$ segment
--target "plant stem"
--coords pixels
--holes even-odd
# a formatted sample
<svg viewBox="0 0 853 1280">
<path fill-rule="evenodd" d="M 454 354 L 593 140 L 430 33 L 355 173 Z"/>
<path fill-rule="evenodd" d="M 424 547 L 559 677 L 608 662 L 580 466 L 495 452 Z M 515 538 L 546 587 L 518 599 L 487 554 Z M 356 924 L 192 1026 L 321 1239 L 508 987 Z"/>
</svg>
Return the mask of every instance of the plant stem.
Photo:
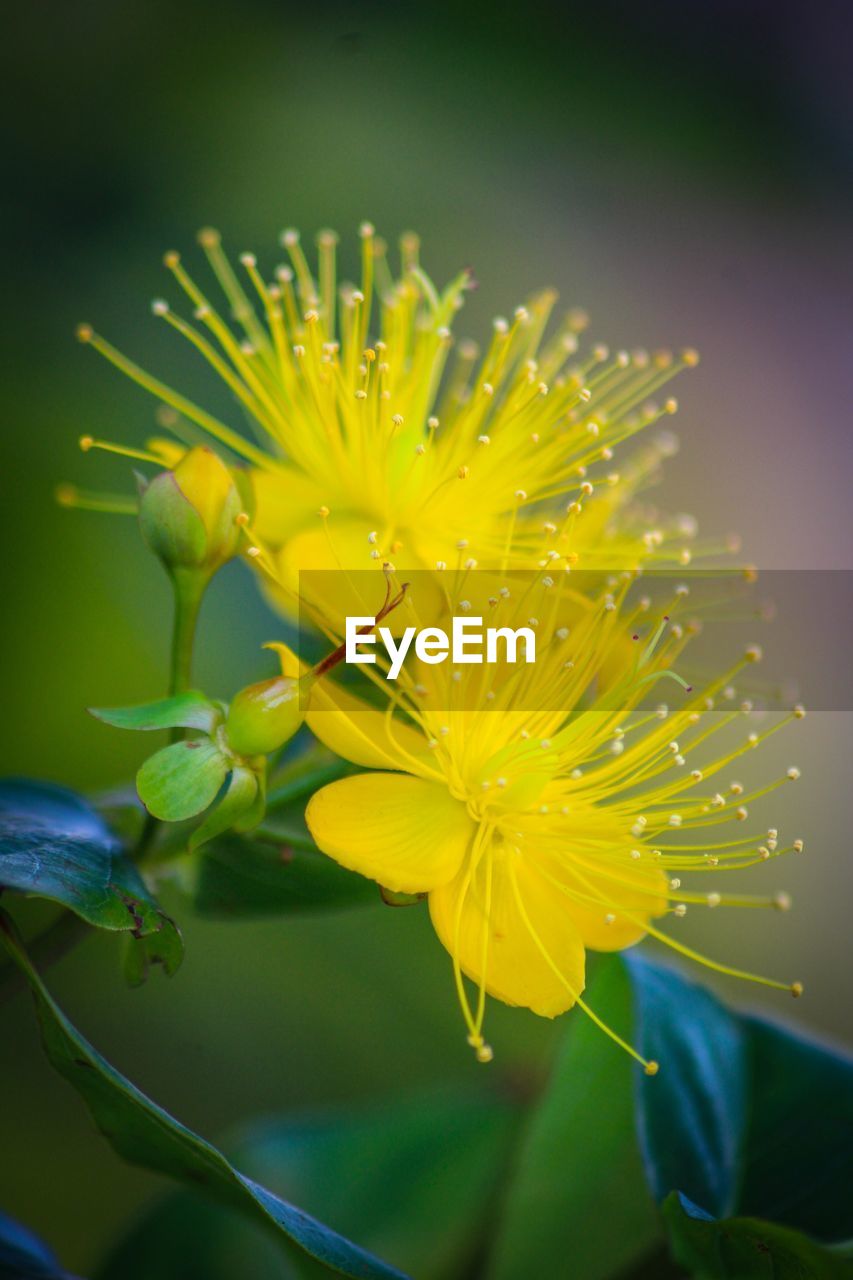
<svg viewBox="0 0 853 1280">
<path fill-rule="evenodd" d="M 187 690 L 191 685 L 192 659 L 195 635 L 201 602 L 209 579 L 198 572 L 175 569 L 170 576 L 173 584 L 174 604 L 170 665 L 169 697 Z M 132 853 L 133 860 L 138 863 L 149 850 L 159 827 L 159 820 L 147 813 L 138 841 Z M 173 729 L 170 734 L 170 741 L 174 742 L 180 739 L 183 730 Z"/>
<path fill-rule="evenodd" d="M 172 575 L 174 594 L 174 613 L 172 638 L 169 695 L 173 696 L 190 688 L 193 647 L 200 606 L 208 580 L 197 571 L 183 571 L 177 568 Z"/>
</svg>

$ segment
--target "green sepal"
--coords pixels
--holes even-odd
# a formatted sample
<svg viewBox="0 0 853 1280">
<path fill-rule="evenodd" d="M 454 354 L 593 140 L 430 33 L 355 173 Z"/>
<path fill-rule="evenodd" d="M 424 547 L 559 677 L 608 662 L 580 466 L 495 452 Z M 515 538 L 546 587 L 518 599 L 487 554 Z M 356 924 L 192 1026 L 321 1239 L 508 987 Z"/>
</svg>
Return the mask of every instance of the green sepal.
<svg viewBox="0 0 853 1280">
<path fill-rule="evenodd" d="M 261 823 L 266 814 L 267 790 L 267 782 L 266 759 L 259 756 L 253 763 L 257 785 L 256 795 L 250 806 L 237 819 L 233 824 L 234 831 L 241 834 L 250 832 Z"/>
<path fill-rule="evenodd" d="M 222 712 L 199 691 L 187 691 L 176 696 L 143 704 L 119 708 L 89 708 L 90 714 L 104 723 L 121 729 L 148 731 L 176 728 L 196 729 L 211 735 L 222 718 Z"/>
<path fill-rule="evenodd" d="M 213 741 L 195 739 L 172 744 L 155 753 L 141 766 L 136 778 L 138 794 L 152 816 L 168 822 L 176 822 L 192 818 L 203 812 L 215 799 L 231 767 L 229 760 Z"/>
<path fill-rule="evenodd" d="M 208 536 L 201 516 L 181 490 L 173 472 L 165 471 L 154 477 L 147 486 L 140 503 L 139 520 L 144 538 L 154 552 L 168 564 L 202 565 L 207 552 Z"/>
<path fill-rule="evenodd" d="M 233 768 L 225 794 L 201 825 L 191 834 L 188 844 L 190 851 L 194 851 L 209 840 L 233 827 L 238 819 L 254 806 L 258 793 L 258 779 L 254 772 L 243 765 Z"/>
<path fill-rule="evenodd" d="M 416 905 L 422 902 L 428 896 L 424 893 L 406 893 L 391 890 L 384 886 L 380 885 L 379 890 L 380 896 L 385 905 L 393 907 L 404 907 Z"/>
</svg>

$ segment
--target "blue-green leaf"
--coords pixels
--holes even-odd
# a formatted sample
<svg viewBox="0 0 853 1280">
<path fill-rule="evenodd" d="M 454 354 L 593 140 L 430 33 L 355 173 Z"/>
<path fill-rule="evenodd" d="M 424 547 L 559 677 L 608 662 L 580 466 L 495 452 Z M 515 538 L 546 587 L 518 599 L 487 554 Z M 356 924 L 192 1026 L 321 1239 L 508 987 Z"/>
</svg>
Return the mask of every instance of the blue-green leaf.
<svg viewBox="0 0 853 1280">
<path fill-rule="evenodd" d="M 748 1040 L 751 1088 L 749 1122 L 738 1211 L 791 1226 L 825 1241 L 846 1240 L 853 1235 L 853 1057 L 753 1017 L 742 1020 Z"/>
<path fill-rule="evenodd" d="M 663 1211 L 675 1260 L 687 1269 L 693 1280 L 849 1280 L 853 1273 L 853 1260 L 819 1245 L 796 1231 L 754 1218 L 738 1217 L 718 1221 L 691 1203 L 688 1198 L 674 1192 L 665 1201 Z"/>
<path fill-rule="evenodd" d="M 110 930 L 127 930 L 137 938 L 157 937 L 152 949 L 160 953 L 170 973 L 179 964 L 181 955 L 180 935 L 171 919 L 160 909 L 104 820 L 82 797 L 65 788 L 48 783 L 18 779 L 0 780 L 0 888 L 54 901 L 69 909 L 91 925 Z"/>
<path fill-rule="evenodd" d="M 0 911 L 0 939 L 29 984 L 35 1002 L 44 1048 L 50 1061 L 82 1097 L 98 1127 L 119 1155 L 131 1162 L 182 1181 L 226 1205 L 239 1209 L 270 1230 L 285 1244 L 294 1245 L 331 1270 L 359 1280 L 401 1280 L 402 1272 L 385 1264 L 234 1168 L 216 1148 L 173 1118 L 128 1081 L 85 1041 L 51 998 L 15 936 L 11 920 Z"/>
<path fill-rule="evenodd" d="M 175 696 L 143 704 L 121 708 L 90 708 L 90 714 L 104 723 L 114 727 L 130 730 L 151 731 L 180 727 L 212 733 L 222 716 L 218 707 L 199 691 L 186 691 Z"/>
<path fill-rule="evenodd" d="M 747 1051 L 740 1021 L 707 990 L 685 980 L 673 970 L 656 965 L 631 952 L 624 957 L 634 992 L 636 1023 L 635 1038 L 644 1057 L 660 1062 L 660 1074 L 651 1080 L 638 1071 L 636 1079 L 636 1119 L 649 1185 L 656 1200 L 661 1201 L 673 1190 L 679 1190 L 715 1216 L 725 1216 L 735 1209 L 748 1103 Z"/>
<path fill-rule="evenodd" d="M 652 1084 L 643 1076 L 637 1080 L 636 1118 L 649 1184 L 659 1202 L 676 1190 L 717 1219 L 735 1214 L 774 1221 L 830 1243 L 853 1238 L 853 1143 L 853 1058 L 814 1042 L 802 1033 L 729 1011 L 716 998 L 673 971 L 632 955 L 623 958 L 634 989 L 639 1047 L 662 1064 Z"/>
</svg>

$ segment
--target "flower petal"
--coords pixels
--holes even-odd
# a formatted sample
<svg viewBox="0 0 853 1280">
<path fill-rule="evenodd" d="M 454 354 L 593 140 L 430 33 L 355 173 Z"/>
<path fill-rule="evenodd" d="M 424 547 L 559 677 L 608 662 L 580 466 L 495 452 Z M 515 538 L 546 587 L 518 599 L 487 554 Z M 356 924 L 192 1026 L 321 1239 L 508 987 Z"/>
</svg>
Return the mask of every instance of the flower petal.
<svg viewBox="0 0 853 1280">
<path fill-rule="evenodd" d="M 340 863 L 395 891 L 413 893 L 428 891 L 450 880 L 458 870 L 476 829 L 463 804 L 452 797 L 445 786 L 406 775 L 379 772 L 360 774 L 334 782 L 314 794 L 306 808 L 306 821 L 317 846 Z"/>
<path fill-rule="evenodd" d="M 606 951 L 622 950 L 644 938 L 649 920 L 666 912 L 668 905 L 668 880 L 660 867 L 651 864 L 651 852 L 645 850 L 646 863 L 632 860 L 628 854 L 597 863 L 593 858 L 574 855 L 567 857 L 544 856 L 541 861 L 542 869 L 562 886 L 567 910 L 574 921 L 585 946 L 591 949 Z"/>
<path fill-rule="evenodd" d="M 553 1017 L 571 1007 L 584 988 L 585 956 L 583 943 L 565 899 L 537 870 L 510 845 L 493 841 L 483 853 L 472 877 L 466 865 L 451 883 L 432 891 L 429 900 L 432 922 L 446 950 L 457 957 L 463 971 L 477 983 L 483 982 L 486 992 L 508 1004 L 527 1007 L 542 1016 Z"/>
<path fill-rule="evenodd" d="M 268 546 L 277 549 L 303 529 L 316 523 L 318 509 L 324 501 L 322 490 L 302 472 L 286 464 L 273 469 L 254 469 L 249 473 L 254 501 L 253 526 L 259 538 Z"/>
</svg>

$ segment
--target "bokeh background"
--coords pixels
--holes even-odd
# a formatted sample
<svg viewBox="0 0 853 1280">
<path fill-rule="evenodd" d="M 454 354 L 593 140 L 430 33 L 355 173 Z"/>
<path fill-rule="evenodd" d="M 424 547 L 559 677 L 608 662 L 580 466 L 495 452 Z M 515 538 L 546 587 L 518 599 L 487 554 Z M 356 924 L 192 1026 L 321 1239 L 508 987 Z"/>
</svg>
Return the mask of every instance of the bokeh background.
<svg viewBox="0 0 853 1280">
<path fill-rule="evenodd" d="M 74 323 L 88 319 L 143 363 L 216 403 L 220 394 L 148 309 L 167 283 L 159 257 L 173 246 L 193 257 L 196 228 L 216 224 L 233 250 L 252 249 L 272 267 L 282 226 L 337 227 L 354 266 L 356 225 L 368 216 L 389 239 L 413 225 L 423 233 L 425 266 L 441 280 L 469 263 L 480 280 L 457 329 L 473 336 L 545 282 L 592 311 L 594 336 L 618 345 L 697 345 L 703 364 L 679 385 L 681 452 L 670 464 L 663 500 L 698 517 L 705 530 L 741 531 L 749 557 L 764 568 L 852 569 L 850 485 L 850 83 L 845 5 L 780 3 L 518 4 L 284 6 L 270 0 L 18 5 L 3 54 L 5 340 L 2 409 L 2 772 L 32 773 L 95 789 L 126 780 L 138 762 L 138 743 L 89 720 L 83 708 L 142 700 L 162 692 L 167 644 L 168 588 L 129 520 L 60 510 L 52 500 L 56 481 L 129 488 L 124 463 L 76 451 L 82 431 L 139 444 L 152 427 L 154 404 L 73 340 Z M 110 939 L 92 939 L 51 973 L 52 987 L 86 1034 L 145 1090 L 209 1137 L 254 1114 L 373 1099 L 438 1080 L 475 1079 L 443 955 L 422 912 L 376 908 L 340 915 L 227 927 L 183 918 L 188 954 L 179 976 L 127 993 Z M 825 709 L 762 753 L 766 765 L 801 764 L 805 776 L 773 806 L 772 820 L 808 841 L 808 856 L 762 873 L 794 894 L 795 912 L 687 918 L 683 936 L 736 963 L 805 980 L 808 997 L 794 1007 L 772 997 L 769 1007 L 837 1039 L 853 1036 L 849 922 L 851 714 Z M 0 1038 L 0 1204 L 44 1234 L 81 1275 L 163 1184 L 120 1163 L 92 1130 L 79 1102 L 41 1060 L 28 1002 L 19 995 L 3 1008 Z M 205 606 L 198 669 L 204 687 L 221 695 L 262 670 L 257 646 L 277 629 L 240 565 L 221 574 Z M 527 1014 L 492 1009 L 496 1069 L 535 1079 L 546 1067 L 558 1029 Z M 768 1007 L 758 994 L 726 983 L 727 999 Z M 833 629 L 832 609 L 813 626 Z"/>
</svg>

